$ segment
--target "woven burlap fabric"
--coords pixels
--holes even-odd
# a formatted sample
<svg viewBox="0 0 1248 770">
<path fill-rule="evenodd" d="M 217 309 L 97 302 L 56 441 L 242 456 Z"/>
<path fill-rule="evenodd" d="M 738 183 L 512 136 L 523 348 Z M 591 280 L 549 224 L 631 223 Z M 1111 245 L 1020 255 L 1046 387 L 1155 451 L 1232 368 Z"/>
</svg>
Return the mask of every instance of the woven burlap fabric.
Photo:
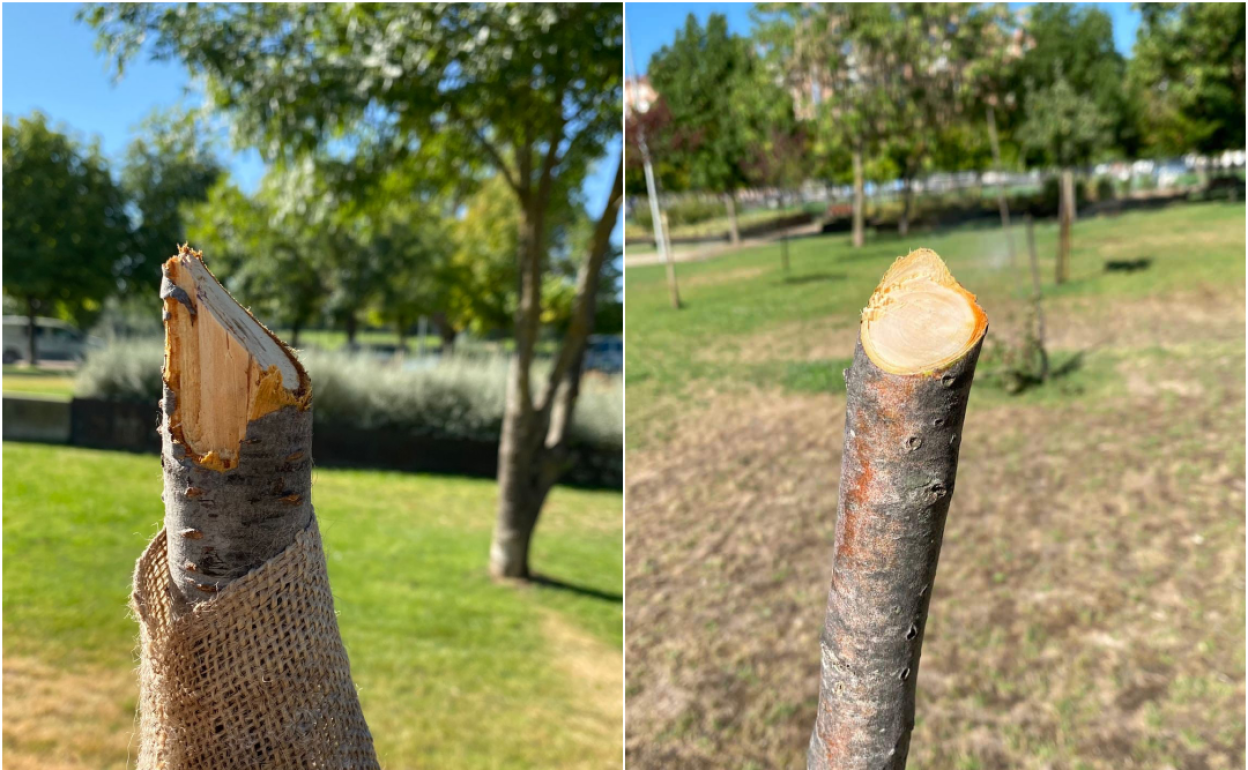
<svg viewBox="0 0 1248 770">
<path fill-rule="evenodd" d="M 175 617 L 164 531 L 155 536 L 137 564 L 132 602 L 141 630 L 139 770 L 229 770 L 245 768 L 360 770 L 379 767 L 350 673 L 334 610 L 316 517 L 286 550 L 180 617 Z"/>
</svg>

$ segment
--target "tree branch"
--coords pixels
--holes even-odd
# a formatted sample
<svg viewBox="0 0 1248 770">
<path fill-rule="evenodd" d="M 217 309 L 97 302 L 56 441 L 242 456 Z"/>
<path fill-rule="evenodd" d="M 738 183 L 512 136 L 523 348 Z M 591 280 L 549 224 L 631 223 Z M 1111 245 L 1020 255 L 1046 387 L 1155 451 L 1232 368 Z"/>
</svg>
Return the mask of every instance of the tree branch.
<svg viewBox="0 0 1248 770">
<path fill-rule="evenodd" d="M 456 105 L 452 103 L 449 107 L 451 117 L 464 125 L 471 135 L 490 157 L 509 186 L 517 195 L 523 198 L 527 195 L 527 191 L 522 189 L 498 149 L 483 136 L 475 125 L 465 118 Z"/>
<path fill-rule="evenodd" d="M 594 320 L 598 283 L 622 200 L 623 159 L 622 154 L 608 199 L 594 231 L 587 260 L 578 273 L 577 292 L 571 322 L 551 371 L 540 406 L 541 412 L 552 414 L 545 444 L 551 449 L 562 446 L 566 438 L 567 429 L 579 392 L 579 375 L 586 342 Z"/>
</svg>

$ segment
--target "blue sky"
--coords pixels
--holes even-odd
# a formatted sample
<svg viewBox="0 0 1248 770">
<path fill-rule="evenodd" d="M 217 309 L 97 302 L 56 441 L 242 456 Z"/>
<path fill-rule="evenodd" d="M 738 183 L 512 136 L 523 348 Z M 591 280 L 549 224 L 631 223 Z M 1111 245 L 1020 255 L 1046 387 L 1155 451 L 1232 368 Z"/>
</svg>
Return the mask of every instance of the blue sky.
<svg viewBox="0 0 1248 770">
<path fill-rule="evenodd" d="M 128 66 L 124 79 L 114 83 L 103 56 L 95 52 L 95 34 L 87 25 L 74 21 L 79 4 L 5 2 L 3 6 L 3 114 L 23 117 L 38 109 L 49 115 L 53 124 L 63 123 L 84 139 L 99 136 L 103 150 L 119 163 L 137 125 L 156 107 L 168 107 L 185 98 L 187 105 L 201 102 L 182 64 L 148 62 L 144 56 Z M 264 172 L 264 164 L 256 152 L 231 153 L 223 142 L 232 175 L 244 189 L 253 190 Z M 618 153 L 598 164 L 585 186 L 591 213 L 598 214 L 605 202 Z"/>
<path fill-rule="evenodd" d="M 626 5 L 626 32 L 630 48 L 626 53 L 628 76 L 632 75 L 636 66 L 638 74 L 644 74 L 651 56 L 674 39 L 676 31 L 683 27 L 688 14 L 693 13 L 703 25 L 711 13 L 719 13 L 726 16 L 730 31 L 742 35 L 750 34 L 751 26 L 750 13 L 753 3 L 708 2 L 704 3 L 666 3 L 630 2 Z M 1136 32 L 1140 22 L 1140 14 L 1127 3 L 1092 3 L 1107 12 L 1113 20 L 1115 45 L 1120 52 L 1129 56 L 1135 40 Z M 1012 9 L 1024 8 L 1032 3 L 1009 3 Z"/>
</svg>

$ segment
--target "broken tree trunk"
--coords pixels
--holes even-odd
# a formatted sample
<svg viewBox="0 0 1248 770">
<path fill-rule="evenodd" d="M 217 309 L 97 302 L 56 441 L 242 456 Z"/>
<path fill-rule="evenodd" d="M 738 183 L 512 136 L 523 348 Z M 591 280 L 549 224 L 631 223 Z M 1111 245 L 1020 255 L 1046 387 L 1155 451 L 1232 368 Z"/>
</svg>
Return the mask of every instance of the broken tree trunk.
<svg viewBox="0 0 1248 770">
<path fill-rule="evenodd" d="M 136 569 L 133 603 L 140 622 L 142 644 L 140 769 L 212 770 L 261 766 L 348 769 L 378 767 L 340 636 L 311 498 L 311 380 L 288 347 L 237 304 L 204 266 L 200 254 L 185 247 L 164 265 L 162 289 L 166 337 L 161 433 L 166 526 L 143 554 Z"/>
<path fill-rule="evenodd" d="M 853 365 L 846 371 L 847 413 L 831 584 L 822 639 L 822 675 L 818 712 L 808 752 L 810 770 L 896 770 L 904 768 L 913 726 L 918 665 L 946 517 L 954 486 L 962 426 L 975 367 L 988 321 L 972 295 L 956 282 L 936 253 L 922 248 L 897 261 L 886 274 L 863 313 Z"/>
</svg>

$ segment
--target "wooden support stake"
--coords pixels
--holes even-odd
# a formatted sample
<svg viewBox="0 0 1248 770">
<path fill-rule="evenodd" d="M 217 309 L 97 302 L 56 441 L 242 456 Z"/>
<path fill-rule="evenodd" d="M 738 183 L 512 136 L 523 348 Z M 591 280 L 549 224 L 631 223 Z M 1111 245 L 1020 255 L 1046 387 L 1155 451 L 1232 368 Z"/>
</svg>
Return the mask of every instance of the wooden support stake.
<svg viewBox="0 0 1248 770">
<path fill-rule="evenodd" d="M 831 584 L 822 641 L 822 670 L 819 708 L 808 752 L 808 767 L 814 770 L 896 770 L 904 768 L 913 726 L 918 665 L 946 517 L 954 486 L 963 419 L 987 320 L 974 297 L 956 282 L 936 253 L 922 248 L 897 261 L 886 274 L 863 313 L 853 365 L 846 371 L 847 414 Z"/>
</svg>

